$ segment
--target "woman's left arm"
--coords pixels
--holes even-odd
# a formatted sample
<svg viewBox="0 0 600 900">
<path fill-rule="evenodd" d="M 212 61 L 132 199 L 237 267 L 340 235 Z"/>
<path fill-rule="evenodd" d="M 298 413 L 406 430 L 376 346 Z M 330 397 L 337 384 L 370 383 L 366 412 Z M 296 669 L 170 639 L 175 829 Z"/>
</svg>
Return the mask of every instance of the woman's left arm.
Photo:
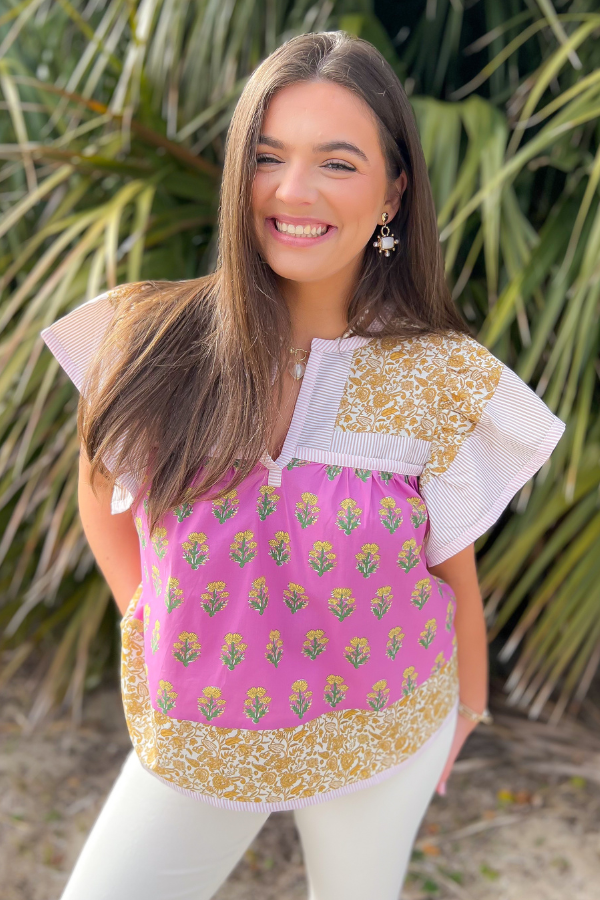
<svg viewBox="0 0 600 900">
<path fill-rule="evenodd" d="M 488 659 L 487 634 L 482 601 L 477 576 L 474 545 L 470 544 L 466 548 L 438 565 L 428 567 L 430 572 L 444 580 L 452 589 L 456 598 L 455 626 L 457 643 L 460 701 L 479 714 L 486 708 L 488 695 Z M 477 725 L 459 713 L 457 725 L 450 753 L 437 787 L 437 792 L 443 796 L 446 791 L 446 782 L 455 760 L 467 737 Z"/>
</svg>

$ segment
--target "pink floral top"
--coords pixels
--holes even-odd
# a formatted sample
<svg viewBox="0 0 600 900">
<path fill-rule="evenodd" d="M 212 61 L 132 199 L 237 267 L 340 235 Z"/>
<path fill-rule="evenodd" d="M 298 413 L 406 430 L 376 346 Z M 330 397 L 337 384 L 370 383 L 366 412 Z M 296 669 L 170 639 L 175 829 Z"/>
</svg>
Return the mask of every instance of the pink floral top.
<svg viewBox="0 0 600 900">
<path fill-rule="evenodd" d="M 219 500 L 187 502 L 166 514 L 150 535 L 146 513 L 150 483 L 137 506 L 132 501 L 139 485 L 122 478 L 113 498 L 113 512 L 131 509 L 140 540 L 142 580 L 123 619 L 122 686 L 127 723 L 136 752 L 148 770 L 180 791 L 229 808 L 290 809 L 363 787 L 398 770 L 453 718 L 458 696 L 454 592 L 428 569 L 469 545 L 496 520 L 510 499 L 549 457 L 565 426 L 518 376 L 472 338 L 452 333 L 447 337 L 314 339 L 291 425 L 279 459 L 264 456 L 240 486 Z M 59 320 L 41 335 L 81 390 L 89 361 L 111 323 L 110 295 L 101 295 Z M 93 346 L 82 334 L 94 334 Z"/>
</svg>

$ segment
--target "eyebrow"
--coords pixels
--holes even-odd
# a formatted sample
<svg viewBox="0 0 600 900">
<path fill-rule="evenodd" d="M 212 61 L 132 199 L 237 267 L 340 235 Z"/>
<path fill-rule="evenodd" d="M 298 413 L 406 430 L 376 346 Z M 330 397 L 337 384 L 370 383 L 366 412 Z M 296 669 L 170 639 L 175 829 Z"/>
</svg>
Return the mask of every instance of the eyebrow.
<svg viewBox="0 0 600 900">
<path fill-rule="evenodd" d="M 313 152 L 331 152 L 337 150 L 345 150 L 357 156 L 368 163 L 368 158 L 364 152 L 357 146 L 347 141 L 331 141 L 313 146 Z M 285 144 L 280 140 L 264 135 L 260 135 L 258 141 L 260 144 L 264 144 L 273 148 L 283 150 L 285 149 Z"/>
</svg>

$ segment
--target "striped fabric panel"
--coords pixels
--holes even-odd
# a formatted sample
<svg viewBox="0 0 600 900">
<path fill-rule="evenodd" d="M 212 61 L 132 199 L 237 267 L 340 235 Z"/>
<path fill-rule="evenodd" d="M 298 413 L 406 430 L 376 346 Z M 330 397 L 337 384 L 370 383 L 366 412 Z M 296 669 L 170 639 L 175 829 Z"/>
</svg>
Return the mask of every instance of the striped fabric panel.
<svg viewBox="0 0 600 900">
<path fill-rule="evenodd" d="M 109 295 L 107 291 L 99 296 L 82 304 L 40 332 L 42 338 L 80 392 L 90 361 L 100 345 L 102 339 L 113 318 L 114 310 L 108 299 Z"/>
<path fill-rule="evenodd" d="M 549 457 L 565 429 L 565 423 L 553 414 L 544 402 L 509 368 L 505 365 L 493 397 L 489 400 L 477 425 L 461 446 L 455 458 L 445 472 L 426 481 L 420 488 L 428 510 L 430 528 L 425 548 L 428 565 L 435 565 L 459 552 L 487 531 L 497 520 L 514 495 L 540 468 Z"/>
<path fill-rule="evenodd" d="M 292 456 L 298 455 L 295 448 L 299 446 L 321 450 L 331 449 L 335 421 L 352 360 L 352 348 L 344 347 L 349 352 L 337 353 L 322 353 L 317 350 L 312 352 L 318 357 L 318 365 L 313 368 L 311 381 L 302 385 L 302 389 L 298 399 L 300 408 L 297 421 L 292 423 L 294 430 L 287 452 L 292 452 Z M 290 461 L 284 457 L 285 464 Z"/>
<path fill-rule="evenodd" d="M 40 332 L 42 338 L 76 387 L 81 393 L 90 363 L 113 319 L 114 309 L 109 300 L 109 292 L 104 293 L 82 304 Z M 138 488 L 138 482 L 133 476 L 126 473 L 120 476 L 113 490 L 111 501 L 111 514 L 122 513 L 130 508 Z M 108 470 L 112 471 L 114 456 L 103 459 Z"/>
<path fill-rule="evenodd" d="M 331 447 L 332 452 L 355 456 L 394 460 L 398 462 L 406 463 L 419 469 L 415 474 L 419 474 L 429 457 L 431 450 L 431 442 L 402 435 L 383 433 L 346 431 L 341 429 L 334 429 L 332 438 Z"/>
</svg>

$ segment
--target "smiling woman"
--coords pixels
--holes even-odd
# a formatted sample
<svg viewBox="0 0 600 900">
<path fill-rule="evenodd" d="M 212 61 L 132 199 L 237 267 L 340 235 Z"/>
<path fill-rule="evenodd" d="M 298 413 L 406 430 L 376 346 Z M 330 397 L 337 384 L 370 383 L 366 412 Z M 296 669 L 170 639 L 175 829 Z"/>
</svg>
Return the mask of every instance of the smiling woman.
<svg viewBox="0 0 600 900">
<path fill-rule="evenodd" d="M 339 32 L 298 36 L 277 50 L 254 72 L 240 99 L 229 130 L 221 198 L 219 260 L 215 274 L 193 282 L 130 284 L 79 307 L 43 332 L 45 340 L 82 392 L 79 410 L 84 482 L 103 473 L 103 495 L 112 487 L 111 512 L 125 515 L 130 540 L 110 524 L 111 514 L 86 491 L 80 509 L 90 544 L 122 610 L 122 691 L 133 750 L 74 871 L 63 899 L 212 897 L 271 811 L 293 809 L 307 861 L 312 900 L 398 900 L 414 837 L 437 784 L 440 794 L 467 733 L 487 717 L 486 635 L 472 546 L 551 453 L 565 426 L 518 376 L 472 337 L 455 309 L 445 283 L 429 182 L 410 106 L 394 72 L 372 46 Z M 123 593 L 121 573 L 126 565 L 141 578 L 131 596 Z M 397 252 L 383 255 L 391 240 L 399 240 Z M 377 230 L 389 221 L 396 237 Z"/>
</svg>

